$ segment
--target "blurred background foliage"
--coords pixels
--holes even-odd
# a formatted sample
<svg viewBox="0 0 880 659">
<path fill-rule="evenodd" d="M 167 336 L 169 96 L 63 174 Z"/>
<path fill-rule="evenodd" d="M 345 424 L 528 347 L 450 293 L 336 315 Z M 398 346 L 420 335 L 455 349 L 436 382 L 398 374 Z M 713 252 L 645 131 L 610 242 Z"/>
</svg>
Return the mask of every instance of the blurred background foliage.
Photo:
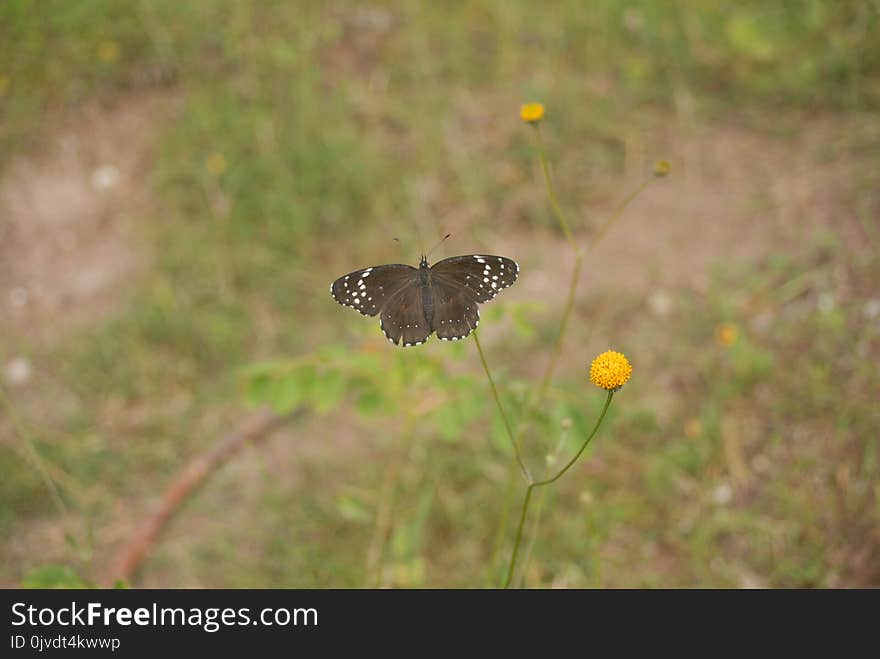
<svg viewBox="0 0 880 659">
<path fill-rule="evenodd" d="M 174 473 L 257 403 L 300 414 L 283 430 L 222 468 L 180 512 L 139 573 L 136 584 L 171 586 L 472 586 L 498 582 L 489 564 L 510 473 L 510 452 L 471 341 L 395 350 L 367 320 L 338 308 L 326 293 L 329 282 L 350 269 L 380 262 L 416 262 L 420 249 L 451 230 L 443 255 L 484 251 L 512 256 L 524 267 L 519 283 L 485 308 L 481 333 L 507 408 L 517 420 L 553 342 L 572 263 L 546 202 L 529 130 L 517 120 L 521 101 L 546 103 L 545 136 L 560 195 L 582 243 L 662 157 L 673 162 L 673 176 L 647 190 L 587 262 L 561 369 L 525 444 L 535 468 L 566 453 L 592 424 L 604 396 L 585 380 L 590 358 L 610 346 L 628 354 L 636 369 L 589 454 L 547 497 L 524 577 L 527 586 L 875 586 L 880 584 L 880 515 L 878 467 L 880 320 L 880 6 L 875 0 L 503 2 L 77 2 L 8 0 L 0 5 L 0 468 L 0 585 L 100 583 L 110 558 L 156 501 Z"/>
</svg>

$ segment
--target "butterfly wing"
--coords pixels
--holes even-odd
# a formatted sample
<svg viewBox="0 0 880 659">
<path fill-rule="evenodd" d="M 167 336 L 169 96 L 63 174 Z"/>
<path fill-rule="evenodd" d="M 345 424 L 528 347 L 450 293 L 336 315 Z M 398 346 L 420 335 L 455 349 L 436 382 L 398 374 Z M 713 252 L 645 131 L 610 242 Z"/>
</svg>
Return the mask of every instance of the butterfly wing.
<svg viewBox="0 0 880 659">
<path fill-rule="evenodd" d="M 380 325 L 384 334 L 392 343 L 406 347 L 420 344 L 425 342 L 432 331 L 429 323 L 425 318 L 422 296 L 422 288 L 416 281 L 409 285 L 405 286 L 391 297 L 383 307 L 380 318 Z"/>
<path fill-rule="evenodd" d="M 465 338 L 479 324 L 479 312 L 476 298 L 467 287 L 448 283 L 441 279 L 434 278 L 432 282 L 433 304 L 432 331 L 436 331 L 438 339 L 445 340 L 457 340 Z"/>
<path fill-rule="evenodd" d="M 446 258 L 436 263 L 431 267 L 432 282 L 438 280 L 467 289 L 478 303 L 482 303 L 494 298 L 499 291 L 512 285 L 517 279 L 519 268 L 516 262 L 508 258 L 494 255 L 469 255 Z"/>
<path fill-rule="evenodd" d="M 341 305 L 350 307 L 367 316 L 374 316 L 380 312 L 387 301 L 403 288 L 416 282 L 418 277 L 418 270 L 406 264 L 388 264 L 357 270 L 341 277 L 334 281 L 330 288 L 331 295 Z"/>
</svg>

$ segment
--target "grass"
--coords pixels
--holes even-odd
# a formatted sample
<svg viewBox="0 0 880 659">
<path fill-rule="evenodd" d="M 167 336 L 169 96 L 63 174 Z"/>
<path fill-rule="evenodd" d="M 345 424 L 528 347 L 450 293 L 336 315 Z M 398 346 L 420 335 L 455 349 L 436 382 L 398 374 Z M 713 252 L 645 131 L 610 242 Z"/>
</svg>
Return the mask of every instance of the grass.
<svg viewBox="0 0 880 659">
<path fill-rule="evenodd" d="M 563 239 L 545 199 L 529 133 L 515 115 L 520 102 L 539 99 L 549 105 L 544 137 L 560 198 L 577 236 L 591 235 L 630 179 L 642 177 L 670 144 L 658 135 L 742 124 L 769 143 L 796 143 L 814 115 L 828 117 L 838 136 L 811 163 L 852 159 L 858 175 L 834 186 L 839 209 L 821 234 L 739 262 L 719 254 L 707 285 L 665 284 L 669 309 L 653 312 L 654 287 L 598 287 L 603 274 L 588 260 L 560 373 L 548 390 L 548 406 L 524 448 L 530 464 L 540 465 L 557 444 L 574 451 L 603 403 L 585 380 L 588 360 L 611 343 L 634 361 L 634 378 L 619 394 L 587 458 L 549 492 L 524 574 L 528 586 L 878 585 L 877 431 L 877 321 L 865 311 L 877 296 L 877 123 L 870 118 L 880 104 L 880 17 L 871 2 L 649 2 L 560 2 L 552 6 L 487 2 L 444 8 L 387 2 L 353 9 L 343 3 L 138 3 L 124 10 L 116 3 L 6 2 L 0 8 L 0 172 L 19 156 L 39 158 L 58 119 L 91 102 L 107 106 L 146 92 L 183 99 L 162 127 L 146 182 L 151 202 L 132 222 L 131 235 L 150 265 L 126 286 L 112 318 L 70 328 L 50 344 L 18 331 L 0 342 L 0 363 L 25 353 L 37 371 L 32 386 L 4 389 L 41 457 L 53 472 L 71 512 L 60 514 L 7 418 L 0 419 L 0 530 L 0 583 L 20 583 L 42 566 L 60 564 L 91 580 L 187 456 L 204 449 L 240 415 L 256 365 L 296 372 L 295 384 L 273 393 L 281 407 L 307 406 L 313 412 L 273 441 L 222 470 L 183 510 L 144 569 L 143 584 L 228 586 L 483 585 L 509 472 L 510 448 L 471 345 L 430 345 L 419 351 L 391 351 L 375 327 L 328 304 L 327 284 L 340 273 L 367 262 L 413 261 L 420 247 L 453 230 L 454 252 L 518 250 L 526 278 L 552 272 Z M 483 339 L 506 409 L 520 408 L 552 345 L 561 295 L 527 296 L 526 279 L 484 309 Z M 770 198 L 736 200 L 769 224 L 786 211 Z M 714 335 L 722 322 L 739 329 L 733 345 L 720 345 Z M 633 232 L 651 232 L 649 216 L 637 213 L 623 225 Z M 288 359 L 318 354 L 316 364 L 292 366 Z"/>
</svg>

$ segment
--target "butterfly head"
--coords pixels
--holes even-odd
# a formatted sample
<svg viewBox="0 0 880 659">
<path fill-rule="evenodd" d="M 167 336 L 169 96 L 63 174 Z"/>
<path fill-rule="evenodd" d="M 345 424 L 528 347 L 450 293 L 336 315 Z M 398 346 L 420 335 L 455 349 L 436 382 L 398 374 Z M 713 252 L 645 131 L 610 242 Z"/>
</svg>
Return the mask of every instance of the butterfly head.
<svg viewBox="0 0 880 659">
<path fill-rule="evenodd" d="M 422 255 L 421 258 L 420 263 L 419 265 L 420 269 L 427 269 L 428 267 L 428 263 L 426 255 Z"/>
</svg>

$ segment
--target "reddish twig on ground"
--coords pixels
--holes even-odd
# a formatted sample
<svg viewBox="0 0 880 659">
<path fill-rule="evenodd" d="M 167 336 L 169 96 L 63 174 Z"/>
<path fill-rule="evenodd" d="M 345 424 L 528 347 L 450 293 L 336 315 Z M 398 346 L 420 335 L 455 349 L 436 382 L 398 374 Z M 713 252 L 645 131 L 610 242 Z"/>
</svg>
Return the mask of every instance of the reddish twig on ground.
<svg viewBox="0 0 880 659">
<path fill-rule="evenodd" d="M 165 491 L 158 509 L 149 516 L 136 532 L 129 542 L 122 547 L 111 564 L 110 572 L 106 581 L 109 586 L 119 581 L 130 582 L 167 523 L 189 494 L 202 483 L 205 479 L 246 445 L 261 440 L 290 418 L 277 415 L 269 410 L 262 410 L 246 418 L 240 425 L 223 436 L 213 448 L 192 460 L 177 476 Z"/>
</svg>

